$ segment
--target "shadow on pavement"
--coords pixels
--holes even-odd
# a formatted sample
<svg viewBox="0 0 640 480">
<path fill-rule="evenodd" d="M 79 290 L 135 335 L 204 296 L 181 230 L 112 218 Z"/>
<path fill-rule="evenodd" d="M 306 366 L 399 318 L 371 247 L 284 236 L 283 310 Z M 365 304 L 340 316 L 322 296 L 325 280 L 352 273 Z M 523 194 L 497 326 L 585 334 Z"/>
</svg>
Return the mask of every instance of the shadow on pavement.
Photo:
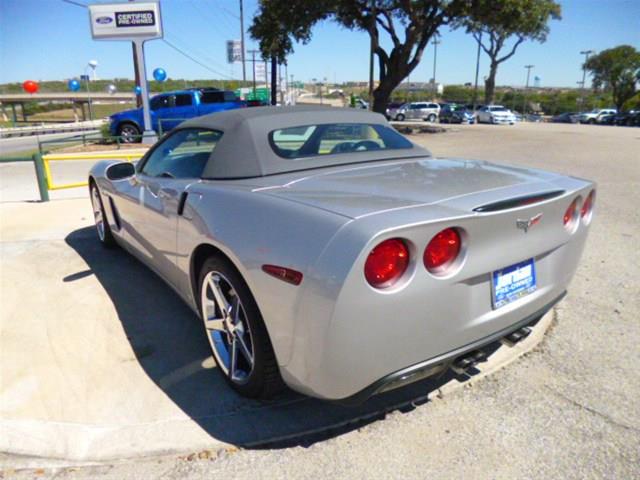
<svg viewBox="0 0 640 480">
<path fill-rule="evenodd" d="M 438 379 L 430 379 L 374 397 L 359 407 L 346 407 L 321 401 L 289 392 L 270 402 L 253 401 L 239 396 L 230 389 L 213 365 L 208 344 L 199 319 L 162 280 L 122 249 L 105 250 L 97 240 L 93 227 L 87 227 L 73 232 L 66 237 L 65 242 L 80 255 L 91 269 L 66 276 L 63 281 L 70 282 L 91 274 L 95 275 L 112 301 L 139 363 L 146 373 L 175 404 L 215 439 L 240 446 L 258 448 L 274 448 L 297 445 L 305 446 L 347 432 L 384 417 L 390 410 L 407 411 L 427 401 L 427 394 L 453 378 L 449 372 Z"/>
</svg>

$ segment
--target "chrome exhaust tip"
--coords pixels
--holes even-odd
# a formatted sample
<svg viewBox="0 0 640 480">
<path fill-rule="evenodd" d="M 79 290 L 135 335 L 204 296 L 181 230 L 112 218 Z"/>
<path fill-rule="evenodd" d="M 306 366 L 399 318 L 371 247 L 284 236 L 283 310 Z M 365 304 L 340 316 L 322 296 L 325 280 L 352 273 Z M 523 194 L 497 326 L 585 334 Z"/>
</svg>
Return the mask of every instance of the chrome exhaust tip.
<svg viewBox="0 0 640 480">
<path fill-rule="evenodd" d="M 528 337 L 532 331 L 530 327 L 523 327 L 519 329 L 502 338 L 501 341 L 504 344 L 511 347 Z"/>
</svg>

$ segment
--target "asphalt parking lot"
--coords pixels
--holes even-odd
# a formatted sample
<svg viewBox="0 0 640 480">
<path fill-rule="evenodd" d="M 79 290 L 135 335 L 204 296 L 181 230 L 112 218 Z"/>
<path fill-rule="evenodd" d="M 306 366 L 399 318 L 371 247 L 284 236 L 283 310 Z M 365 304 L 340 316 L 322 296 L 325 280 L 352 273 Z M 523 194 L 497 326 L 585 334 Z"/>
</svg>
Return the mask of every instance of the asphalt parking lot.
<svg viewBox="0 0 640 480">
<path fill-rule="evenodd" d="M 449 128 L 446 134 L 412 136 L 438 156 L 477 158 L 551 170 L 595 180 L 598 184 L 597 211 L 582 262 L 567 296 L 554 311 L 554 322 L 543 341 L 530 353 L 484 379 L 441 396 L 423 397 L 427 385 L 392 393 L 354 412 L 291 395 L 270 406 L 238 400 L 214 373 L 197 322 L 169 289 L 143 267 L 120 251 L 101 253 L 91 231 L 91 213 L 85 191 L 64 194 L 81 198 L 56 200 L 47 205 L 22 202 L 34 195 L 28 184 L 28 165 L 0 165 L 1 328 L 0 361 L 2 374 L 0 443 L 9 452 L 28 431 L 51 454 L 49 459 L 5 455 L 0 457 L 3 478 L 213 478 L 224 475 L 228 478 L 638 478 L 640 474 L 640 323 L 640 257 L 637 252 L 640 224 L 640 129 L 573 125 L 524 124 L 513 126 L 478 125 Z M 147 428 L 124 442 L 127 433 L 115 428 L 127 414 Z M 83 442 L 65 444 L 56 433 L 69 430 L 71 424 Z M 81 376 L 69 379 L 61 365 L 82 364 Z M 69 457 L 97 464 L 67 467 Z M 146 450 L 145 439 L 152 439 L 166 449 Z M 103 458 L 86 458 L 87 450 L 104 453 Z M 392 408 L 418 398 L 413 407 Z M 41 388 L 56 394 L 43 400 Z M 154 457 L 131 459 L 146 452 Z M 139 401 L 153 397 L 154 405 Z M 70 407 L 82 403 L 82 412 Z M 259 441 L 280 438 L 274 444 Z M 53 354 L 43 358 L 43 349 Z"/>
</svg>

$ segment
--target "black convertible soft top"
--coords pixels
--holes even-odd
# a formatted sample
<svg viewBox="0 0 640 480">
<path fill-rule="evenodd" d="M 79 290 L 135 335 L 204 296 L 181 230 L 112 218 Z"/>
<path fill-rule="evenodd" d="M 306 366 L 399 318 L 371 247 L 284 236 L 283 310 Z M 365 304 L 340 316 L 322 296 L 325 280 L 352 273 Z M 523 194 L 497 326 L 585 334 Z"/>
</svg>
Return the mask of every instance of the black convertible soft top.
<svg viewBox="0 0 640 480">
<path fill-rule="evenodd" d="M 315 106 L 297 106 L 293 107 L 272 107 L 244 108 L 210 114 L 184 122 L 176 129 L 193 128 L 204 128 L 223 132 L 223 136 L 212 153 L 203 172 L 203 178 L 217 179 L 248 178 L 337 165 L 392 159 L 430 156 L 428 150 L 416 145 L 400 150 L 381 150 L 361 151 L 339 154 L 310 156 L 293 160 L 277 155 L 270 144 L 269 134 L 275 130 L 301 126 L 331 124 L 362 124 L 379 125 L 391 128 L 383 115 L 359 109 Z"/>
</svg>

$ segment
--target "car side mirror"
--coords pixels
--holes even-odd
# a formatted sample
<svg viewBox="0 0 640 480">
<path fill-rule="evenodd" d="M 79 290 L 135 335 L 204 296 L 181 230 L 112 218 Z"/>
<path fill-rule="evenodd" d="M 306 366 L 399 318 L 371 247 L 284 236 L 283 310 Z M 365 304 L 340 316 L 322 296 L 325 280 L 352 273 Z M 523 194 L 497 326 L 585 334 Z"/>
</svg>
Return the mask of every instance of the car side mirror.
<svg viewBox="0 0 640 480">
<path fill-rule="evenodd" d="M 106 178 L 112 181 L 120 180 L 128 178 L 134 176 L 136 172 L 134 164 L 129 162 L 120 162 L 111 165 L 108 167 L 105 173 Z"/>
</svg>

